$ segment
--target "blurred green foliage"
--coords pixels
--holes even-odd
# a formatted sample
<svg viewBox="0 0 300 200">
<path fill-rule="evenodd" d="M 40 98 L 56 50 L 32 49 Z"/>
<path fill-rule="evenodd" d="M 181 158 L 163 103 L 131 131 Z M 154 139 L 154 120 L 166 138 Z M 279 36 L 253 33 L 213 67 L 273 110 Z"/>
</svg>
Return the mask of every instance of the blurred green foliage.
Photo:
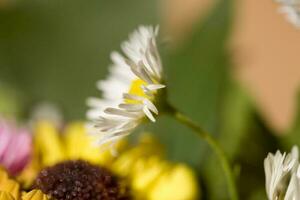
<svg viewBox="0 0 300 200">
<path fill-rule="evenodd" d="M 155 1 L 143 1 L 135 0 L 119 1 L 91 0 L 87 2 L 82 0 L 53 0 L 49 1 L 27 0 L 18 2 L 12 7 L 0 11 L 0 80 L 12 83 L 17 86 L 27 98 L 25 103 L 27 107 L 39 101 L 51 101 L 64 108 L 67 119 L 82 119 L 86 110 L 85 101 L 86 97 L 100 94 L 96 91 L 95 82 L 105 76 L 110 60 L 109 55 L 112 50 L 118 50 L 121 41 L 136 27 L 140 24 L 157 24 L 157 9 Z"/>
<path fill-rule="evenodd" d="M 290 129 L 281 137 L 281 143 L 284 149 L 284 150 L 288 151 L 293 147 L 291 146 L 296 145 L 300 146 L 300 92 L 298 92 L 297 101 L 297 111 L 295 117 L 295 118 Z"/>
<path fill-rule="evenodd" d="M 0 80 L 16 88 L 20 95 L 5 95 L 14 97 L 17 101 L 0 101 L 0 111 L 8 105 L 21 103 L 23 107 L 29 107 L 39 101 L 49 101 L 55 103 L 64 109 L 67 119 L 83 119 L 86 108 L 85 103 L 86 97 L 100 95 L 95 86 L 96 81 L 105 77 L 110 60 L 109 53 L 113 50 L 119 50 L 119 45 L 135 27 L 141 24 L 157 24 L 159 20 L 157 2 L 133 0 L 121 1 L 92 0 L 88 2 L 81 0 L 56 0 L 46 1 L 28 0 L 22 1 L 11 8 L 0 11 Z M 234 0 L 220 0 L 207 16 L 195 25 L 194 30 L 180 46 L 175 49 L 162 49 L 163 60 L 167 82 L 170 102 L 176 106 L 219 139 L 234 166 L 241 199 L 265 199 L 263 161 L 269 151 L 274 152 L 277 148 L 290 146 L 294 143 L 300 144 L 299 134 L 300 114 L 284 143 L 279 141 L 264 123 L 247 92 L 233 80 L 231 72 L 232 66 L 230 54 L 227 48 L 227 41 L 234 22 Z M 218 161 L 204 142 L 200 141 L 195 134 L 172 119 L 163 115 L 156 123 L 143 126 L 139 130 L 151 130 L 162 142 L 166 147 L 168 156 L 170 160 L 185 162 L 194 167 L 200 175 L 201 184 L 204 195 L 203 199 L 221 200 L 229 199 L 222 170 Z M 0 88 L 0 93 L 3 94 L 4 89 Z"/>
<path fill-rule="evenodd" d="M 2 82 L 0 82 L 0 112 L 4 117 L 13 118 L 18 118 L 20 117 L 22 108 L 21 107 L 22 103 L 20 102 L 22 98 L 23 99 L 19 92 L 15 90 L 16 89 Z"/>
<path fill-rule="evenodd" d="M 208 16 L 196 26 L 193 33 L 183 45 L 171 52 L 169 56 L 164 58 L 168 79 L 168 90 L 170 94 L 170 101 L 177 107 L 181 109 L 218 138 L 237 169 L 237 179 L 242 199 L 262 198 L 252 195 L 264 190 L 264 182 L 263 161 L 267 152 L 276 150 L 277 144 L 276 139 L 270 131 L 265 127 L 263 122 L 256 112 L 255 107 L 246 92 L 232 80 L 230 59 L 227 47 L 227 41 L 232 26 L 234 1 L 220 1 Z M 196 136 L 189 130 L 177 124 L 172 119 L 164 118 L 156 127 L 155 132 L 169 147 L 172 159 L 187 162 L 199 170 L 203 183 L 203 189 L 207 199 L 225 200 L 229 199 L 222 169 L 219 162 L 211 153 L 206 144 L 198 140 Z"/>
<path fill-rule="evenodd" d="M 169 101 L 188 115 L 198 122 L 206 129 L 217 135 L 220 124 L 219 115 L 224 92 L 224 87 L 228 81 L 230 66 L 226 52 L 226 43 L 231 27 L 231 22 L 232 6 L 231 1 L 221 1 L 204 20 L 199 21 L 194 30 L 183 44 L 179 47 L 170 51 L 163 59 L 166 71 L 167 81 L 169 96 Z M 198 166 L 205 157 L 207 150 L 206 144 L 198 140 L 196 136 L 190 131 L 170 119 L 165 118 L 162 120 L 167 122 L 162 125 L 158 125 L 159 129 L 154 132 L 159 132 L 159 134 L 166 142 L 171 138 L 177 138 L 167 143 L 173 143 L 171 148 L 174 159 L 184 160 L 189 163 Z M 185 147 L 179 149 L 178 146 Z"/>
</svg>

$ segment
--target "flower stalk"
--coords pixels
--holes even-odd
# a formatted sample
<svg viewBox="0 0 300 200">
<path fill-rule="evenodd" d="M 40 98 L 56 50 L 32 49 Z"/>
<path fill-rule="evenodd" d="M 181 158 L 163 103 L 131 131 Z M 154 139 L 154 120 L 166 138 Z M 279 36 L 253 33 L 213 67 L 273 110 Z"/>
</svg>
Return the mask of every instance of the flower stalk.
<svg viewBox="0 0 300 200">
<path fill-rule="evenodd" d="M 168 104 L 168 109 L 165 110 L 167 114 L 174 118 L 175 119 L 180 123 L 188 127 L 194 131 L 200 138 L 207 142 L 213 151 L 214 151 L 218 158 L 224 171 L 225 176 L 226 178 L 228 189 L 229 194 L 231 198 L 231 200 L 238 200 L 238 196 L 234 175 L 228 159 L 224 151 L 218 142 L 207 132 L 201 128 L 201 127 L 188 117 L 182 113 L 172 106 Z"/>
</svg>

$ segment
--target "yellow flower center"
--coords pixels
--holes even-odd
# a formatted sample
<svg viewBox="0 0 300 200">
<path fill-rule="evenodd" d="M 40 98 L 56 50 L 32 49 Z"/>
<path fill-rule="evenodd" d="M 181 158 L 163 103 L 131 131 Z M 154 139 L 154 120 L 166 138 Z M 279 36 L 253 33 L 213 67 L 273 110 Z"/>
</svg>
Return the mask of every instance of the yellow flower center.
<svg viewBox="0 0 300 200">
<path fill-rule="evenodd" d="M 140 79 L 135 79 L 137 80 L 132 81 L 129 91 L 129 94 L 137 95 L 138 96 L 147 97 L 147 96 L 144 92 L 142 88 L 143 84 L 145 86 L 147 83 L 144 81 Z"/>
<path fill-rule="evenodd" d="M 134 95 L 147 98 L 147 99 L 151 99 L 151 97 L 144 92 L 142 88 L 142 86 L 146 86 L 147 84 L 146 82 L 140 79 L 135 79 L 137 80 L 133 80 L 130 86 L 129 92 L 127 93 Z M 130 103 L 135 104 L 140 102 L 135 100 L 130 100 L 126 99 L 125 101 L 126 103 Z"/>
</svg>

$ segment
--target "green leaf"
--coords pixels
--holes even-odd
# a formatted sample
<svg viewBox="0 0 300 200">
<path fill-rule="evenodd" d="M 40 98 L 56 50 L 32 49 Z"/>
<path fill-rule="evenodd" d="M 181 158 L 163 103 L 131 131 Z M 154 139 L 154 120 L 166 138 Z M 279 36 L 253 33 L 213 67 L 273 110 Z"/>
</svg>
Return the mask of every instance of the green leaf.
<svg viewBox="0 0 300 200">
<path fill-rule="evenodd" d="M 242 89 L 236 84 L 231 83 L 227 86 L 225 95 L 222 103 L 220 115 L 220 131 L 219 140 L 229 159 L 232 161 L 238 156 L 241 148 L 241 144 L 249 127 L 249 123 L 251 122 L 251 118 L 253 113 L 253 106 L 248 97 Z M 213 156 L 207 163 L 204 174 L 208 192 L 210 198 L 208 199 L 224 200 L 229 198 L 229 196 L 223 194 L 227 194 L 227 186 L 223 171 L 219 166 L 219 160 Z M 236 170 L 239 175 L 240 166 L 236 166 Z"/>
<path fill-rule="evenodd" d="M 223 103 L 221 115 L 221 121 L 219 141 L 224 148 L 227 154 L 234 165 L 233 166 L 237 179 L 237 184 L 241 199 L 253 199 L 252 196 L 259 191 L 264 191 L 265 182 L 264 177 L 263 161 L 269 152 L 274 152 L 280 146 L 273 132 L 265 126 L 264 122 L 257 112 L 256 108 L 249 97 L 242 88 L 235 83 L 232 83 L 228 85 Z M 208 163 L 205 169 L 206 181 L 210 199 L 228 199 L 228 197 L 223 195 L 226 193 L 226 184 L 222 169 L 216 171 L 216 166 L 218 166 L 218 160 L 214 158 L 208 161 Z"/>
</svg>

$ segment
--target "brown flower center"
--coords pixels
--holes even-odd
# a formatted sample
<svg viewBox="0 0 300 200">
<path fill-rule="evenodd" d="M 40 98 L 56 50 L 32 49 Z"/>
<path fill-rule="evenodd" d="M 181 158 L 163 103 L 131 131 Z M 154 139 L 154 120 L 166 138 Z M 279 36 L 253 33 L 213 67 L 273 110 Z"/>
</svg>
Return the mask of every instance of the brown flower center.
<svg viewBox="0 0 300 200">
<path fill-rule="evenodd" d="M 44 169 L 40 172 L 36 179 L 35 187 L 41 190 L 45 193 L 49 195 L 53 198 L 57 200 L 126 200 L 130 199 L 128 189 L 123 186 L 120 181 L 117 177 L 113 176 L 111 172 L 105 169 L 88 163 L 84 161 L 79 160 L 77 161 L 66 161 Z"/>
</svg>

